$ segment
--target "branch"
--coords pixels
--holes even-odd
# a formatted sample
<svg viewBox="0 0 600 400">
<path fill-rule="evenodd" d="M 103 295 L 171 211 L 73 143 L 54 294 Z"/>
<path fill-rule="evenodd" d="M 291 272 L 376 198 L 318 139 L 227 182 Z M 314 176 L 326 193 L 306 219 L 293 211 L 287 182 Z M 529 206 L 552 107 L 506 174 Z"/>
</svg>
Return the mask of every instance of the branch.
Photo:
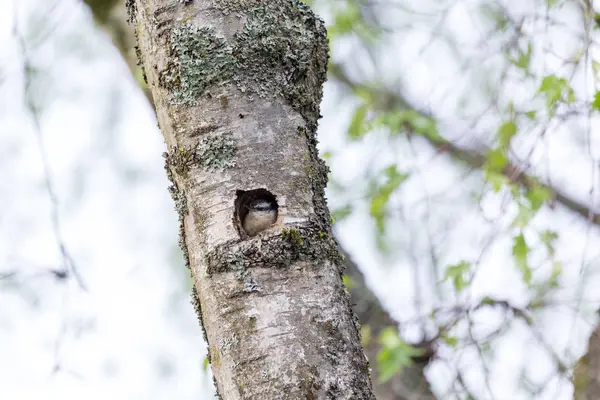
<svg viewBox="0 0 600 400">
<path fill-rule="evenodd" d="M 594 212 L 590 206 L 575 199 L 565 192 L 549 184 L 540 183 L 536 177 L 523 173 L 520 167 L 516 164 L 508 162 L 502 173 L 512 182 L 516 183 L 529 190 L 540 185 L 551 193 L 554 201 L 593 224 L 600 226 L 600 214 Z M 412 109 L 426 117 L 435 119 L 431 113 L 412 105 L 401 95 L 386 89 L 377 89 L 361 83 L 353 81 L 340 64 L 331 63 L 328 70 L 340 83 L 353 90 L 360 88 L 371 90 L 380 90 L 378 97 L 380 102 L 376 105 L 382 111 L 389 111 L 395 109 Z M 482 168 L 486 161 L 485 151 L 463 148 L 441 137 L 432 137 L 423 135 L 422 137 L 440 152 L 448 153 L 452 158 L 465 164 L 474 169 Z"/>
<path fill-rule="evenodd" d="M 138 56 L 134 50 L 136 40 L 133 31 L 127 22 L 127 13 L 125 5 L 126 1 L 106 0 L 83 0 L 90 8 L 97 26 L 106 32 L 110 37 L 115 47 L 118 49 L 136 81 L 153 107 L 155 108 L 153 99 L 138 62 Z"/>
<path fill-rule="evenodd" d="M 398 326 L 381 304 L 375 295 L 367 286 L 362 273 L 356 264 L 352 260 L 349 254 L 340 247 L 340 251 L 345 257 L 346 273 L 350 278 L 352 282 L 350 289 L 352 304 L 361 324 L 369 327 L 372 339 L 363 344 L 372 369 L 372 376 L 374 392 L 378 400 L 406 400 L 411 399 L 436 400 L 425 377 L 424 371 L 430 358 L 428 358 L 422 362 L 416 359 L 412 365 L 404 367 L 401 373 L 395 375 L 389 380 L 383 383 L 379 383 L 379 370 L 376 364 L 377 355 L 381 347 L 378 341 L 373 339 L 378 337 L 382 330 L 387 327 Z"/>
</svg>

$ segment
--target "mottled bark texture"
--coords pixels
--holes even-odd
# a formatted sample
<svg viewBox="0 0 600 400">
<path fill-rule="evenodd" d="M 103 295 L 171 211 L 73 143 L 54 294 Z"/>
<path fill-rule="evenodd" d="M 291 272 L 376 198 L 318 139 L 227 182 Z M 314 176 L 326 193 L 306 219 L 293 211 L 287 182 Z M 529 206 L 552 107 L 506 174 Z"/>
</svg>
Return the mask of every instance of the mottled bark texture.
<svg viewBox="0 0 600 400">
<path fill-rule="evenodd" d="M 382 347 L 376 339 L 384 328 L 397 326 L 397 322 L 393 320 L 389 314 L 366 284 L 363 274 L 348 254 L 343 253 L 345 257 L 346 273 L 350 278 L 352 283 L 350 291 L 354 309 L 363 327 L 369 329 L 370 334 L 364 338 L 372 337 L 364 345 L 366 354 L 371 363 L 374 394 L 378 400 L 435 400 L 436 396 L 432 392 L 426 379 L 424 371 L 429 361 L 427 357 L 422 360 L 414 360 L 413 364 L 402 369 L 401 373 L 396 374 L 389 380 L 385 382 L 379 382 L 379 371 L 376 364 L 377 354 Z"/>
<path fill-rule="evenodd" d="M 194 280 L 196 304 L 209 347 L 210 360 L 219 395 L 225 399 L 373 399 L 367 363 L 360 341 L 359 328 L 341 278 L 341 262 L 331 230 L 324 192 L 328 171 L 317 152 L 315 135 L 328 58 L 325 25 L 304 4 L 294 0 L 217 0 L 199 1 L 177 0 L 128 0 L 130 19 L 138 40 L 138 52 L 154 99 L 159 125 L 167 143 L 166 170 L 173 183 L 170 189 L 180 215 L 182 247 Z M 276 197 L 280 212 L 275 225 L 251 239 L 242 230 L 233 206 L 240 191 L 264 189 Z"/>
<path fill-rule="evenodd" d="M 600 326 L 593 331 L 589 339 L 588 352 L 579 361 L 575 367 L 573 376 L 574 392 L 574 400 L 594 400 L 600 398 Z"/>
</svg>

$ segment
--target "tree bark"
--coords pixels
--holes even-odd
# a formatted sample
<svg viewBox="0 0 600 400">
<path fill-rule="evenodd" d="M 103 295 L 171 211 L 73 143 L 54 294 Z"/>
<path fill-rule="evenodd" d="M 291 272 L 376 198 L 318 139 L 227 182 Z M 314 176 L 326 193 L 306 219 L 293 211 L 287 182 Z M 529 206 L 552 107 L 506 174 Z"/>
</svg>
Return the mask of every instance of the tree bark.
<svg viewBox="0 0 600 400">
<path fill-rule="evenodd" d="M 328 170 L 317 154 L 315 135 L 328 58 L 325 25 L 305 5 L 295 0 L 224 0 L 204 1 L 128 0 L 129 19 L 138 39 L 138 51 L 155 103 L 159 125 L 167 142 L 166 169 L 172 181 L 171 190 L 181 222 L 181 245 L 194 281 L 196 306 L 206 337 L 218 394 L 225 399 L 373 399 L 367 362 L 361 345 L 358 324 L 341 278 L 341 260 L 332 233 L 324 193 Z M 248 198 L 265 196 L 278 202 L 277 223 L 252 238 L 241 229 Z"/>
<path fill-rule="evenodd" d="M 592 332 L 589 340 L 588 351 L 578 362 L 574 370 L 573 376 L 574 396 L 574 400 L 591 400 L 600 398 L 600 326 Z"/>
</svg>

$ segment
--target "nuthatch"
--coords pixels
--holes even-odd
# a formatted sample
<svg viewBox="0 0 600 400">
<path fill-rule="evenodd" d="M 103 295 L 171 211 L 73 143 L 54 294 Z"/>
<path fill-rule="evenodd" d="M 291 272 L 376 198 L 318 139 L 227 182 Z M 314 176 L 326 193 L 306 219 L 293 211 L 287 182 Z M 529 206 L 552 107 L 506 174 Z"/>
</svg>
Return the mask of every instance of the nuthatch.
<svg viewBox="0 0 600 400">
<path fill-rule="evenodd" d="M 244 218 L 242 226 L 244 230 L 249 236 L 253 236 L 271 226 L 277 219 L 277 204 L 273 201 L 261 198 L 253 200 L 246 206 L 248 211 Z"/>
</svg>

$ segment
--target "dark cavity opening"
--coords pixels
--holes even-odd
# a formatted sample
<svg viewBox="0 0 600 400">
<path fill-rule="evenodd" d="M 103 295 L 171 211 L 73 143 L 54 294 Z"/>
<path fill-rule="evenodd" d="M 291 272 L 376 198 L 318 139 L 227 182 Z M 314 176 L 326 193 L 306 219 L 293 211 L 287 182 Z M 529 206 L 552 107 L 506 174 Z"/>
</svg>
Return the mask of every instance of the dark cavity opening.
<svg viewBox="0 0 600 400">
<path fill-rule="evenodd" d="M 275 195 L 263 188 L 246 191 L 240 190 L 236 190 L 236 198 L 234 204 L 236 225 L 239 230 L 250 236 L 253 236 L 272 225 L 277 219 L 279 206 Z"/>
</svg>

